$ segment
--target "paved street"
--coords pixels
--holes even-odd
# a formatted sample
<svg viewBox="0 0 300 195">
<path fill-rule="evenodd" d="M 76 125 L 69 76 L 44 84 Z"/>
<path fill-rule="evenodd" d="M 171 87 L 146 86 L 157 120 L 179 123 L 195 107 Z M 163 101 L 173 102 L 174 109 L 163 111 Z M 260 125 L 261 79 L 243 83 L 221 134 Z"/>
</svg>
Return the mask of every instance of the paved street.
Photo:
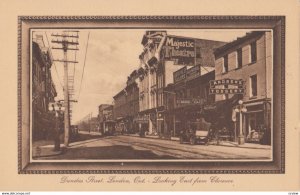
<svg viewBox="0 0 300 195">
<path fill-rule="evenodd" d="M 88 134 L 88 139 L 71 143 L 69 148 L 62 154 L 48 157 L 41 157 L 37 159 L 64 159 L 68 160 L 72 159 L 76 160 L 85 159 L 256 159 L 260 160 L 270 159 L 271 151 L 270 146 L 264 146 L 256 144 L 246 144 L 242 147 L 239 147 L 231 143 L 221 143 L 221 145 L 199 145 L 181 144 L 177 141 L 165 140 L 149 138 L 142 138 L 134 136 L 124 135 L 100 137 L 99 135 Z M 87 137 L 87 133 L 81 132 L 80 136 Z"/>
</svg>

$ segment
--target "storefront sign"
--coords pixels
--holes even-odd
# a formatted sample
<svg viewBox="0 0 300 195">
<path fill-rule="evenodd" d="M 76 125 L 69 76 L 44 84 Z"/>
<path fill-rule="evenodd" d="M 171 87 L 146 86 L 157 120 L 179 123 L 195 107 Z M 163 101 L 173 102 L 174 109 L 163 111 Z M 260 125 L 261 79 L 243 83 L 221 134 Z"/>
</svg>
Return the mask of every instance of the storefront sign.
<svg viewBox="0 0 300 195">
<path fill-rule="evenodd" d="M 142 115 L 144 116 L 139 116 L 135 117 L 133 121 L 139 123 L 148 123 L 149 121 L 149 115 Z"/>
<path fill-rule="evenodd" d="M 190 105 L 194 105 L 203 104 L 205 103 L 205 99 L 197 98 L 179 98 L 181 99 L 177 99 L 176 102 L 178 107 Z"/>
<path fill-rule="evenodd" d="M 177 83 L 181 81 L 185 80 L 186 76 L 187 67 L 186 66 L 182 68 L 173 73 L 173 77 L 174 83 Z"/>
<path fill-rule="evenodd" d="M 194 39 L 190 39 L 179 37 L 173 36 L 169 36 L 166 38 L 165 49 L 165 59 L 167 60 L 171 60 L 175 62 L 174 64 L 177 65 L 188 65 L 192 66 L 195 65 L 195 59 L 196 55 L 195 52 L 195 41 Z"/>
<path fill-rule="evenodd" d="M 210 89 L 209 92 L 211 94 L 243 94 L 245 93 L 245 89 L 241 88 L 238 89 L 238 88 L 234 89 Z"/>
<path fill-rule="evenodd" d="M 112 110 L 103 110 L 103 118 L 106 120 L 113 120 L 113 117 Z"/>
<path fill-rule="evenodd" d="M 239 79 L 240 80 L 230 79 L 223 79 L 221 80 L 212 80 L 210 81 L 210 85 L 209 94 L 244 94 L 245 92 L 244 84 L 245 82 L 243 80 Z M 224 88 L 216 88 L 216 86 L 224 86 Z M 234 86 L 234 88 L 229 87 L 231 86 Z M 226 89 L 225 86 L 225 85 L 227 85 Z"/>
<path fill-rule="evenodd" d="M 198 77 L 196 76 L 200 76 L 200 65 L 196 65 L 198 66 L 195 66 L 189 69 L 187 69 L 186 73 L 186 77 L 188 80 Z"/>
<path fill-rule="evenodd" d="M 215 86 L 222 85 L 229 85 L 242 86 L 244 85 L 244 81 L 240 79 L 241 80 L 229 79 L 224 79 L 220 80 L 211 80 L 210 83 L 210 88 L 214 88 Z"/>
</svg>

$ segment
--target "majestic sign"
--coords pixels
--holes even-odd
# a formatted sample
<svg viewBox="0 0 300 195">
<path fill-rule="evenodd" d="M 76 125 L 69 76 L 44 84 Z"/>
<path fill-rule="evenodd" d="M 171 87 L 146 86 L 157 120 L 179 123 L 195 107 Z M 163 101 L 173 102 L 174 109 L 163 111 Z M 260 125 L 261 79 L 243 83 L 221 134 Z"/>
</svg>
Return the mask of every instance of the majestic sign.
<svg viewBox="0 0 300 195">
<path fill-rule="evenodd" d="M 177 65 L 185 65 L 194 66 L 195 64 L 195 59 L 196 55 L 195 50 L 195 40 L 193 39 L 184 38 L 180 37 L 173 36 L 169 36 L 166 38 L 165 47 L 165 59 L 167 60 L 171 60 L 175 62 L 174 64 Z"/>
<path fill-rule="evenodd" d="M 209 93 L 212 94 L 244 94 L 245 92 L 245 88 L 244 83 L 245 83 L 244 81 L 240 79 L 241 80 L 229 79 L 223 79 L 221 80 L 211 80 L 210 82 L 210 86 Z M 223 86 L 227 85 L 227 88 L 216 88 L 216 86 Z M 234 88 L 232 87 L 228 87 L 230 86 L 234 86 Z"/>
<path fill-rule="evenodd" d="M 174 83 L 177 83 L 181 81 L 185 80 L 186 76 L 187 68 L 185 65 L 184 67 L 174 72 L 173 73 L 173 77 Z"/>
</svg>

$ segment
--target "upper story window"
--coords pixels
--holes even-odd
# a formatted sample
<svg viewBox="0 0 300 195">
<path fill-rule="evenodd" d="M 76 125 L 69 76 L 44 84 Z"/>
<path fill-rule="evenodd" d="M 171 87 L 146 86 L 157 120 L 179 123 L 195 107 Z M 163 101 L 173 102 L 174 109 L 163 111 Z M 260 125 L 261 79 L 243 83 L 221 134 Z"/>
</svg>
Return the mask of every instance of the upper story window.
<svg viewBox="0 0 300 195">
<path fill-rule="evenodd" d="M 226 73 L 228 72 L 228 54 L 224 56 L 223 59 L 223 71 L 221 72 Z"/>
<path fill-rule="evenodd" d="M 256 74 L 251 76 L 250 77 L 250 97 L 256 97 L 257 95 L 257 76 Z"/>
<path fill-rule="evenodd" d="M 237 67 L 235 68 L 241 68 L 242 66 L 242 48 L 239 48 L 237 51 Z"/>
<path fill-rule="evenodd" d="M 196 58 L 201 58 L 201 51 L 200 47 L 196 47 Z"/>
<path fill-rule="evenodd" d="M 250 63 L 253 63 L 257 61 L 257 46 L 256 41 L 255 41 L 251 43 L 250 46 L 250 61 L 251 59 Z"/>
</svg>

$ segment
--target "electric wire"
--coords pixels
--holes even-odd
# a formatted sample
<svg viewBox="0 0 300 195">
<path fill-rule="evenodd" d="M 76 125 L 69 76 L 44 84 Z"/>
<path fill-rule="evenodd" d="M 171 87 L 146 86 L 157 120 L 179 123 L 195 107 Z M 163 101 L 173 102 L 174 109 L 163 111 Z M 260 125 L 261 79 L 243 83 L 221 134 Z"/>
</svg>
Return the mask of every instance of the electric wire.
<svg viewBox="0 0 300 195">
<path fill-rule="evenodd" d="M 53 64 L 55 69 L 55 73 L 56 72 L 59 83 L 63 90 L 64 90 L 64 88 L 61 81 L 57 70 L 56 64 L 54 61 Z M 50 47 L 50 43 L 48 39 L 47 33 L 45 32 L 44 32 L 46 36 L 47 41 L 49 49 L 52 49 Z M 51 54 L 52 56 L 52 51 Z"/>
<path fill-rule="evenodd" d="M 81 79 L 80 85 L 79 92 L 77 100 L 79 100 L 80 95 L 81 91 L 82 84 L 84 73 L 86 63 L 86 59 L 88 47 L 89 40 L 90 32 L 88 32 L 88 36 L 87 41 L 85 54 L 84 61 L 83 69 Z"/>
</svg>

